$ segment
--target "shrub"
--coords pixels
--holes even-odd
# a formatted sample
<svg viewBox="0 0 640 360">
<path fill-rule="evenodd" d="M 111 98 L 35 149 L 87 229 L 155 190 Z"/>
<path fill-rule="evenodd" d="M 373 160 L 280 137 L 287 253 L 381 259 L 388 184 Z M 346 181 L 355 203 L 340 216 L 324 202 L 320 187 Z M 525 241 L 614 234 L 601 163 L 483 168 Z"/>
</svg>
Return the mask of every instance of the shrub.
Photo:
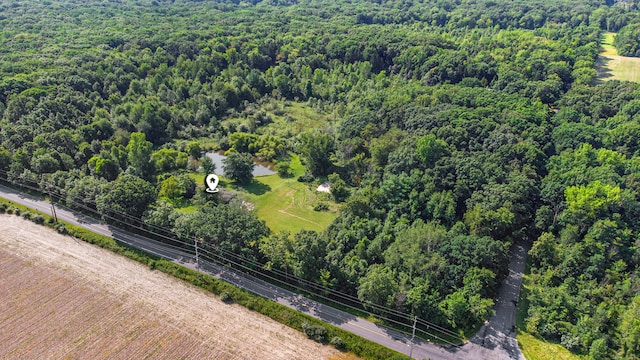
<svg viewBox="0 0 640 360">
<path fill-rule="evenodd" d="M 325 328 L 319 325 L 311 325 L 307 322 L 302 323 L 302 328 L 306 335 L 310 338 L 318 342 L 323 342 L 325 339 L 327 332 Z"/>
<path fill-rule="evenodd" d="M 68 234 L 68 231 L 66 227 L 62 224 L 58 224 L 55 228 L 56 229 L 58 233 L 63 234 Z"/>
<path fill-rule="evenodd" d="M 7 209 L 7 204 L 5 203 L 0 203 L 0 213 L 5 213 Z"/>
<path fill-rule="evenodd" d="M 345 349 L 344 348 L 344 344 L 342 338 L 338 336 L 335 336 L 331 338 L 330 343 L 332 345 L 338 349 L 341 350 Z"/>
<path fill-rule="evenodd" d="M 561 338 L 561 345 L 568 349 L 569 351 L 576 352 L 580 350 L 580 338 L 571 334 L 564 334 Z"/>
<path fill-rule="evenodd" d="M 316 211 L 327 211 L 329 208 L 328 204 L 324 203 L 318 203 L 313 206 L 313 210 Z"/>
<path fill-rule="evenodd" d="M 22 218 L 26 219 L 27 220 L 31 219 L 32 214 L 30 212 L 26 211 L 27 212 L 22 213 Z"/>
<path fill-rule="evenodd" d="M 220 300 L 221 300 L 226 303 L 232 302 L 233 300 L 231 294 L 230 294 L 226 291 L 222 291 L 219 296 L 220 296 Z"/>
<path fill-rule="evenodd" d="M 298 182 L 311 182 L 315 180 L 315 178 L 313 175 L 309 174 L 304 174 L 300 176 L 297 179 Z"/>
<path fill-rule="evenodd" d="M 13 214 L 14 214 L 18 216 L 21 214 L 21 210 L 18 208 L 13 208 L 13 212 L 12 210 Z"/>
<path fill-rule="evenodd" d="M 7 214 L 13 214 L 14 209 L 12 208 L 7 208 L 6 211 Z"/>
<path fill-rule="evenodd" d="M 32 221 L 37 224 L 41 225 L 43 224 L 45 220 L 43 216 L 39 214 L 37 214 L 31 218 Z"/>
<path fill-rule="evenodd" d="M 281 178 L 287 178 L 291 176 L 290 164 L 287 162 L 278 162 L 275 166 L 275 168 L 278 174 Z"/>
<path fill-rule="evenodd" d="M 341 202 L 345 201 L 350 194 L 350 192 L 344 180 L 341 179 L 338 174 L 334 173 L 330 175 L 329 174 L 328 179 L 331 184 L 331 194 L 336 202 Z"/>
</svg>

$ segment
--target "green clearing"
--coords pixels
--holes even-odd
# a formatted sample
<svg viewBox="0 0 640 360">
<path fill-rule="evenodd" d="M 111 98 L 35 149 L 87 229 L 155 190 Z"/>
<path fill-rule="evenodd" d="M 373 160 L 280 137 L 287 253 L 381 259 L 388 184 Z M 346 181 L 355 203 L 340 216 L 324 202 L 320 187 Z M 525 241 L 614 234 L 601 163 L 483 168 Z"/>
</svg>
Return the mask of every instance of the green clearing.
<svg viewBox="0 0 640 360">
<path fill-rule="evenodd" d="M 296 181 L 297 177 L 303 174 L 305 170 L 298 156 L 294 155 L 291 159 L 291 170 L 292 176 L 288 178 L 281 178 L 278 174 L 273 175 L 254 177 L 251 183 L 247 185 L 238 185 L 220 175 L 219 187 L 237 192 L 240 199 L 255 205 L 255 210 L 259 218 L 265 221 L 268 227 L 275 233 L 282 231 L 288 231 L 293 234 L 303 230 L 313 230 L 321 232 L 337 217 L 337 206 L 330 198 L 328 194 L 319 193 L 314 189 L 318 184 L 310 185 Z M 199 184 L 203 184 L 205 175 L 201 173 L 191 173 L 190 176 Z M 313 206 L 321 202 L 326 203 L 329 207 L 329 211 L 314 211 Z M 195 211 L 195 206 L 188 206 L 178 209 L 184 212 Z"/>
<path fill-rule="evenodd" d="M 243 186 L 237 185 L 221 176 L 220 181 L 220 187 L 238 192 L 240 198 L 255 205 L 255 210 L 259 218 L 265 221 L 267 225 L 273 232 L 286 231 L 296 233 L 303 229 L 321 232 L 337 217 L 337 206 L 328 195 L 319 193 L 315 190 L 316 184 L 312 186 L 297 181 L 297 177 L 303 174 L 305 170 L 298 156 L 294 155 L 291 159 L 291 168 L 292 176 L 284 179 L 276 175 L 254 177 L 253 181 L 248 185 Z M 272 100 L 259 106 L 256 111 L 263 112 L 271 117 L 272 122 L 257 129 L 257 133 L 278 136 L 284 138 L 290 138 L 310 129 L 323 129 L 331 126 L 335 117 L 332 112 L 322 112 L 305 102 Z M 242 127 L 251 128 L 251 116 L 231 117 L 222 121 L 222 125 L 227 128 L 233 127 L 241 131 Z M 197 138 L 202 147 L 208 149 L 217 149 L 219 144 L 216 139 L 210 138 Z M 326 203 L 329 207 L 329 211 L 314 211 L 313 206 L 321 202 Z M 204 184 L 204 174 L 191 173 L 197 184 Z M 184 207 L 180 211 L 193 211 L 192 207 Z"/>
<path fill-rule="evenodd" d="M 216 139 L 209 137 L 198 137 L 200 138 L 195 138 L 194 141 L 197 141 L 200 145 L 203 150 L 207 151 L 211 150 L 216 149 L 219 147 L 219 141 Z"/>
<path fill-rule="evenodd" d="M 274 121 L 262 130 L 265 134 L 280 135 L 284 135 L 283 131 L 296 135 L 307 130 L 314 129 L 321 129 L 326 127 L 331 121 L 332 115 L 321 113 L 309 107 L 306 103 L 296 102 L 287 102 L 281 105 L 286 115 L 282 116 L 275 115 L 271 111 Z"/>
<path fill-rule="evenodd" d="M 330 125 L 335 119 L 334 113 L 323 113 L 309 106 L 306 102 L 284 101 L 273 100 L 260 106 L 257 111 L 263 112 L 272 118 L 272 122 L 256 129 L 256 133 L 263 134 L 273 135 L 285 138 L 290 138 L 310 129 L 323 129 Z M 238 117 L 231 117 L 222 121 L 222 125 L 227 128 L 232 126 L 241 131 L 242 127 L 252 128 L 250 116 L 242 116 Z M 206 139 L 199 139 L 200 142 Z"/>
<path fill-rule="evenodd" d="M 619 56 L 613 44 L 615 33 L 605 33 L 602 38 L 600 55 L 596 63 L 596 68 L 599 80 L 615 80 L 636 82 L 640 83 L 640 58 Z"/>
<path fill-rule="evenodd" d="M 613 44 L 614 43 L 615 33 L 609 33 L 611 32 L 607 33 L 604 33 L 601 42 L 601 50 L 600 55 L 607 56 L 618 56 L 618 54 L 617 50 Z"/>
<path fill-rule="evenodd" d="M 542 340 L 528 333 L 518 330 L 517 341 L 524 355 L 527 360 L 580 360 L 579 356 L 572 353 L 560 345 Z"/>
<path fill-rule="evenodd" d="M 283 179 L 276 175 L 255 177 L 251 184 L 242 188 L 241 197 L 254 205 L 259 218 L 265 220 L 267 225 L 273 232 L 286 231 L 296 233 L 301 230 L 313 230 L 321 232 L 337 217 L 337 208 L 334 203 L 315 190 L 315 186 L 311 187 L 296 180 L 298 176 L 304 174 L 304 168 L 297 155 L 292 157 L 291 165 L 292 177 Z M 329 211 L 314 211 L 313 206 L 321 201 L 329 205 Z"/>
<path fill-rule="evenodd" d="M 574 354 L 559 344 L 547 341 L 537 337 L 527 332 L 525 321 L 529 304 L 527 297 L 531 285 L 529 276 L 530 268 L 528 262 L 523 279 L 520 297 L 518 304 L 516 321 L 517 333 L 517 342 L 523 354 L 527 360 L 580 360 L 579 356 Z"/>
</svg>

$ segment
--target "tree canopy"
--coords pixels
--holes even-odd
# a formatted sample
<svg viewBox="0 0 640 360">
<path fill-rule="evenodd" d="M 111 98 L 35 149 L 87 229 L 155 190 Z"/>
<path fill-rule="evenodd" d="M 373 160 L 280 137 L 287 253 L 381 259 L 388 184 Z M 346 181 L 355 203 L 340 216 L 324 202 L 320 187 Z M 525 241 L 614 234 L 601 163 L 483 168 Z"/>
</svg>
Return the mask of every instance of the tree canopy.
<svg viewBox="0 0 640 360">
<path fill-rule="evenodd" d="M 596 358 L 637 358 L 640 206 L 640 91 L 635 83 L 597 80 L 596 63 L 603 31 L 619 31 L 615 42 L 621 54 L 637 56 L 639 16 L 637 1 L 572 0 L 458 1 L 259 1 L 123 0 L 118 2 L 57 0 L 39 1 L 14 0 L 0 4 L 0 20 L 4 41 L 0 41 L 0 178 L 45 189 L 77 209 L 96 211 L 107 219 L 144 225 L 168 237 L 196 241 L 207 251 L 234 256 L 234 263 L 307 287 L 337 301 L 345 298 L 371 312 L 416 315 L 457 331 L 473 329 L 488 318 L 499 285 L 507 275 L 509 248 L 517 241 L 529 242 L 531 260 L 526 331 L 559 343 L 575 353 Z M 252 173 L 255 159 L 274 162 L 281 175 L 298 174 L 312 192 L 323 181 L 332 182 L 332 194 L 321 199 L 338 211 L 334 222 L 324 230 L 274 234 L 242 203 L 244 191 L 256 191 Z M 209 194 L 194 180 L 216 169 L 204 152 L 212 149 L 226 151 L 224 184 L 230 184 L 227 197 Z"/>
</svg>

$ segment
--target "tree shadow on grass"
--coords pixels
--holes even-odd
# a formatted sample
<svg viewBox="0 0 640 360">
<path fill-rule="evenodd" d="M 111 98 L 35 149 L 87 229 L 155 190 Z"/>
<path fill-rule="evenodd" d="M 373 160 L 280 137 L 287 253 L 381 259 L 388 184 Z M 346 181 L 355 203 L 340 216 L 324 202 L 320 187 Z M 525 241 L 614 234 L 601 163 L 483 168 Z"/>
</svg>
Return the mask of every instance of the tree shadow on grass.
<svg viewBox="0 0 640 360">
<path fill-rule="evenodd" d="M 605 81 L 611 79 L 613 76 L 611 69 L 612 63 L 615 59 L 611 57 L 603 56 L 599 56 L 595 64 L 597 75 L 597 81 Z"/>
<path fill-rule="evenodd" d="M 259 181 L 254 178 L 253 178 L 250 183 L 245 185 L 241 185 L 242 188 L 248 192 L 254 195 L 262 195 L 269 191 L 271 191 L 271 187 L 270 186 Z"/>
</svg>

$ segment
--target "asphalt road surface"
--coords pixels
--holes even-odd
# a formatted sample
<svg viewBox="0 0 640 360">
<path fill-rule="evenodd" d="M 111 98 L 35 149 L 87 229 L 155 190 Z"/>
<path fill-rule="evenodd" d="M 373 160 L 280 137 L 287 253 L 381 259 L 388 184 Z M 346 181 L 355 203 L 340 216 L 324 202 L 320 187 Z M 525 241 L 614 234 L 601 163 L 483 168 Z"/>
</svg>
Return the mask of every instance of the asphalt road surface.
<svg viewBox="0 0 640 360">
<path fill-rule="evenodd" d="M 526 360 L 519 348 L 516 338 L 516 312 L 528 249 L 527 244 L 523 241 L 515 243 L 511 249 L 509 269 L 509 274 L 503 283 L 495 300 L 493 316 L 487 321 L 473 338 L 460 349 L 461 359 L 465 359 Z"/>
<path fill-rule="evenodd" d="M 525 246 L 516 244 L 512 250 L 512 257 L 509 267 L 510 275 L 502 285 L 499 296 L 496 301 L 495 314 L 472 340 L 459 347 L 444 347 L 416 339 L 413 345 L 407 335 L 378 325 L 345 312 L 317 302 L 241 272 L 212 263 L 203 261 L 199 261 L 199 270 L 244 289 L 314 317 L 399 352 L 412 356 L 417 359 L 447 360 L 468 359 L 524 359 L 515 340 L 515 304 L 517 300 L 526 257 Z M 184 250 L 103 223 L 92 218 L 74 212 L 56 204 L 56 214 L 59 219 L 109 237 L 155 255 L 195 269 L 196 265 L 194 255 Z M 29 207 L 43 213 L 51 214 L 51 204 L 45 201 L 19 192 L 13 189 L 0 185 L 0 196 L 6 199 Z"/>
</svg>

